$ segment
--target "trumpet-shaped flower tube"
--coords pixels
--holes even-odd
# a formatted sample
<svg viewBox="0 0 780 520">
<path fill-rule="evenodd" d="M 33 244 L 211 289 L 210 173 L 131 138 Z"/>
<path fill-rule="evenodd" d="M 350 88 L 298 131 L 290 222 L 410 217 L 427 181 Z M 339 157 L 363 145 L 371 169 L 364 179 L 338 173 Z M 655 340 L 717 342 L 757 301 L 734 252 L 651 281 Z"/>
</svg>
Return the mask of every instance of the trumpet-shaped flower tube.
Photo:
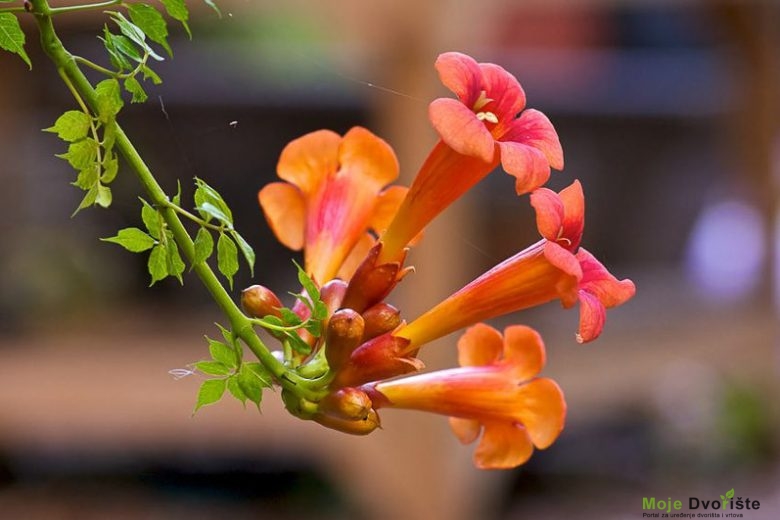
<svg viewBox="0 0 780 520">
<path fill-rule="evenodd" d="M 525 94 L 515 77 L 499 66 L 487 63 L 477 63 L 472 57 L 451 51 L 439 56 L 435 65 L 443 84 L 456 94 L 457 99 L 441 98 L 434 100 L 429 107 L 429 118 L 441 139 L 426 159 L 394 219 L 381 239 L 384 245 L 379 262 L 392 261 L 403 249 L 433 218 L 487 175 L 500 164 L 506 172 L 515 177 L 515 187 L 518 194 L 527 193 L 544 184 L 549 177 L 551 168 L 562 169 L 564 163 L 562 149 L 556 132 L 547 117 L 534 109 L 525 110 Z"/>
<path fill-rule="evenodd" d="M 576 337 L 579 342 L 591 341 L 601 333 L 606 317 L 606 308 L 622 304 L 635 294 L 635 286 L 631 280 L 618 280 L 586 250 L 578 247 L 581 240 L 584 218 L 584 200 L 580 184 L 576 181 L 559 194 L 545 188 L 536 191 L 532 196 L 532 203 L 537 213 L 537 223 L 544 239 L 497 265 L 406 326 L 402 326 L 395 334 L 410 341 L 405 350 L 410 353 L 420 346 L 442 336 L 478 322 L 559 299 L 566 309 L 581 302 L 579 330 Z"/>
<path fill-rule="evenodd" d="M 545 354 L 542 340 L 534 330 L 524 326 L 507 327 L 503 338 L 498 331 L 484 324 L 479 324 L 467 330 L 458 343 L 460 368 L 434 372 L 367 384 L 362 387 L 371 399 L 375 409 L 386 407 L 420 410 L 449 416 L 452 429 L 462 443 L 470 443 L 482 436 L 474 455 L 474 463 L 481 468 L 491 469 L 516 467 L 529 459 L 535 447 L 542 449 L 551 445 L 563 429 L 566 411 L 563 393 L 555 382 L 550 379 L 536 377 L 545 364 Z"/>
<path fill-rule="evenodd" d="M 338 275 L 348 278 L 373 245 L 374 239 L 366 232 L 370 229 L 380 233 L 386 228 L 406 192 L 406 188 L 395 186 L 382 190 L 398 177 L 398 163 L 394 153 L 388 144 L 364 128 L 354 127 L 342 137 L 332 131 L 322 130 L 307 134 L 289 143 L 282 152 L 277 169 L 279 177 L 285 181 L 268 184 L 258 194 L 259 202 L 272 229 L 280 242 L 294 250 L 304 249 L 305 270 L 321 285 Z"/>
</svg>

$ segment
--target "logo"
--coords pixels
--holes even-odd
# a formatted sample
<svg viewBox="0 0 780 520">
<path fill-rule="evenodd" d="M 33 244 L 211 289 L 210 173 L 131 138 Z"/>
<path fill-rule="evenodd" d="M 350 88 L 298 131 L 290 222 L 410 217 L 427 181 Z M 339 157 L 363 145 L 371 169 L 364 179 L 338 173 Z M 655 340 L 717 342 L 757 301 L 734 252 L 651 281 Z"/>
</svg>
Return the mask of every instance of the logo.
<svg viewBox="0 0 780 520">
<path fill-rule="evenodd" d="M 686 499 L 667 497 L 668 498 L 642 497 L 642 518 L 749 518 L 751 512 L 759 510 L 761 505 L 759 500 L 739 496 L 735 498 L 735 489 L 733 488 L 719 495 L 719 499 L 702 498 L 690 496 Z M 687 504 L 687 511 L 683 510 Z"/>
</svg>

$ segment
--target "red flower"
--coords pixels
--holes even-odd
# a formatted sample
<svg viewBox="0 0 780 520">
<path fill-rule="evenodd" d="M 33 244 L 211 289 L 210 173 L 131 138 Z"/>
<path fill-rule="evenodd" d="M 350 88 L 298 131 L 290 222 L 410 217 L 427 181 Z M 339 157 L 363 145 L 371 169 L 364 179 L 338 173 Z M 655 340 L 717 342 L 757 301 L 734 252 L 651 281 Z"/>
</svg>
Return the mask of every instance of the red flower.
<svg viewBox="0 0 780 520">
<path fill-rule="evenodd" d="M 484 431 L 474 455 L 474 464 L 483 469 L 512 468 L 524 463 L 531 455 L 535 446 L 541 450 L 551 445 L 563 429 L 566 409 L 563 393 L 555 382 L 550 379 L 535 377 L 545 365 L 545 353 L 541 337 L 533 330 L 524 326 L 507 327 L 503 338 L 498 331 L 484 324 L 479 324 L 467 330 L 458 343 L 460 368 L 423 374 L 366 384 L 362 388 L 371 398 L 374 408 L 388 407 L 426 411 L 450 416 L 451 428 L 464 444 L 473 442 Z"/>
<path fill-rule="evenodd" d="M 586 250 L 577 247 L 581 240 L 584 218 L 584 199 L 580 183 L 576 181 L 559 194 L 545 188 L 538 190 L 532 194 L 531 200 L 537 212 L 537 222 L 544 239 L 497 265 L 407 325 L 401 327 L 394 335 L 410 340 L 404 352 L 411 352 L 423 344 L 475 323 L 558 299 L 567 309 L 580 300 L 580 323 L 576 341 L 587 342 L 599 336 L 606 318 L 606 308 L 622 304 L 635 294 L 635 286 L 631 280 L 618 280 Z"/>
<path fill-rule="evenodd" d="M 459 99 L 441 98 L 432 101 L 429 110 L 430 119 L 444 142 L 458 153 L 478 158 L 491 164 L 498 156 L 505 171 L 516 178 L 516 190 L 518 194 L 527 193 L 544 184 L 549 177 L 551 167 L 560 170 L 564 164 L 562 149 L 557 134 L 547 117 L 539 111 L 531 109 L 524 111 L 526 101 L 524 92 L 517 80 L 502 67 L 489 63 L 477 63 L 472 57 L 456 52 L 449 52 L 439 56 L 436 62 L 436 68 L 444 85 L 456 94 Z"/>
<path fill-rule="evenodd" d="M 422 166 L 398 212 L 381 239 L 383 247 L 378 260 L 380 264 L 396 260 L 406 245 L 438 214 L 501 164 L 508 173 L 516 178 L 517 194 L 527 193 L 544 184 L 550 176 L 550 168 L 563 169 L 563 153 L 557 134 L 547 117 L 537 110 L 525 110 L 525 96 L 517 80 L 503 68 L 493 64 L 479 64 L 470 57 L 459 53 L 451 52 L 440 55 L 435 65 L 443 83 L 457 95 L 458 99 L 438 98 L 429 105 L 429 118 L 442 139 L 433 149 Z"/>
</svg>

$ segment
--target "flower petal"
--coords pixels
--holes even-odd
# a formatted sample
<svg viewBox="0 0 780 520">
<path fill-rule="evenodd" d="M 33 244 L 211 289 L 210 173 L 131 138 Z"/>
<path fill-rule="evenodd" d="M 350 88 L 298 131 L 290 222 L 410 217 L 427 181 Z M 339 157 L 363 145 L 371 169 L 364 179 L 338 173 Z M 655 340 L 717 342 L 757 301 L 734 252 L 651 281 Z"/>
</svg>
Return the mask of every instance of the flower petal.
<svg viewBox="0 0 780 520">
<path fill-rule="evenodd" d="M 591 341 L 597 338 L 602 333 L 606 318 L 606 309 L 597 296 L 585 290 L 579 290 L 580 311 L 579 326 L 576 336 L 577 343 L 583 343 Z"/>
<path fill-rule="evenodd" d="M 528 326 L 517 325 L 508 327 L 504 331 L 504 343 L 503 364 L 511 369 L 512 377 L 520 381 L 528 381 L 539 373 L 544 366 L 546 356 L 543 342 L 538 332 Z"/>
<path fill-rule="evenodd" d="M 484 162 L 491 163 L 495 156 L 495 140 L 482 121 L 478 120 L 474 112 L 462 103 L 450 98 L 440 98 L 434 100 L 429 106 L 429 119 L 443 141 L 456 152 L 463 155 L 479 158 Z"/>
<path fill-rule="evenodd" d="M 319 130 L 305 135 L 290 142 L 282 151 L 277 167 L 278 177 L 297 186 L 307 197 L 315 192 L 322 182 L 338 170 L 338 154 L 341 137 L 336 133 L 329 130 Z"/>
<path fill-rule="evenodd" d="M 449 422 L 451 429 L 458 439 L 463 444 L 469 444 L 478 438 L 482 428 L 480 422 L 474 419 L 466 419 L 455 417 L 450 417 Z"/>
<path fill-rule="evenodd" d="M 531 193 L 530 198 L 530 202 L 535 211 L 537 227 L 541 235 L 546 239 L 554 242 L 559 238 L 559 234 L 563 225 L 564 217 L 564 204 L 559 195 L 552 190 L 547 188 L 538 188 Z"/>
<path fill-rule="evenodd" d="M 339 148 L 338 157 L 342 169 L 347 169 L 376 182 L 377 190 L 398 178 L 399 166 L 396 156 L 389 144 L 366 129 L 361 127 L 353 127 L 344 135 Z"/>
<path fill-rule="evenodd" d="M 435 67 L 439 75 L 441 82 L 449 89 L 458 96 L 461 102 L 471 108 L 479 96 L 482 89 L 481 73 L 480 68 L 476 61 L 468 55 L 456 52 L 448 52 L 439 55 L 435 63 Z"/>
<path fill-rule="evenodd" d="M 351 250 L 346 258 L 341 265 L 336 276 L 343 280 L 349 280 L 356 270 L 366 257 L 373 246 L 375 245 L 376 241 L 372 235 L 368 233 L 364 234 Z"/>
<path fill-rule="evenodd" d="M 549 119 L 540 111 L 533 109 L 524 110 L 518 119 L 513 120 L 510 127 L 501 138 L 502 141 L 512 141 L 526 144 L 539 150 L 543 153 L 549 165 L 556 170 L 562 170 L 564 166 L 563 152 L 558 135 Z"/>
<path fill-rule="evenodd" d="M 585 207 L 584 194 L 580 182 L 575 179 L 572 184 L 562 190 L 559 195 L 564 207 L 564 215 L 562 226 L 561 236 L 569 240 L 570 242 L 568 249 L 572 251 L 576 250 L 580 244 L 584 229 L 584 219 Z"/>
<path fill-rule="evenodd" d="M 383 233 L 391 223 L 408 191 L 407 187 L 395 185 L 387 188 L 379 194 L 369 223 L 370 227 L 379 235 Z"/>
<path fill-rule="evenodd" d="M 550 176 L 550 167 L 547 160 L 541 151 L 534 147 L 518 142 L 499 141 L 501 163 L 505 171 L 516 178 L 515 187 L 518 196 L 532 191 L 546 183 Z"/>
<path fill-rule="evenodd" d="M 557 268 L 574 277 L 578 281 L 582 278 L 583 274 L 581 265 L 578 257 L 565 248 L 556 243 L 548 240 L 544 245 L 544 255 L 547 260 Z"/>
<path fill-rule="evenodd" d="M 489 421 L 484 424 L 484 433 L 474 454 L 474 464 L 481 469 L 505 469 L 517 467 L 527 461 L 533 453 L 533 446 L 528 434 L 523 426 L 505 422 L 495 421 Z"/>
<path fill-rule="evenodd" d="M 633 282 L 629 279 L 619 280 L 610 273 L 593 255 L 583 248 L 579 248 L 576 256 L 582 268 L 583 274 L 580 284 L 581 288 L 595 295 L 605 307 L 610 308 L 624 303 L 634 296 L 636 290 Z"/>
<path fill-rule="evenodd" d="M 494 364 L 500 359 L 503 349 L 503 340 L 499 331 L 483 323 L 479 323 L 469 328 L 458 341 L 458 357 L 460 366 L 484 366 Z"/>
<path fill-rule="evenodd" d="M 553 380 L 546 378 L 538 378 L 520 386 L 518 393 L 518 415 L 522 423 L 526 428 L 529 436 L 535 446 L 542 449 L 551 445 L 558 436 L 564 427 L 566 411 L 566 405 L 563 394 L 560 388 Z"/>
<path fill-rule="evenodd" d="M 479 64 L 481 70 L 483 87 L 488 98 L 493 100 L 485 108 L 495 113 L 500 121 L 513 121 L 517 115 L 525 107 L 526 99 L 523 89 L 515 77 L 500 66 L 490 63 L 483 63 Z"/>
<path fill-rule="evenodd" d="M 258 199 L 268 222 L 278 240 L 287 247 L 294 250 L 299 250 L 303 247 L 304 237 L 305 202 L 301 191 L 292 184 L 281 182 L 267 184 L 258 194 Z"/>
</svg>

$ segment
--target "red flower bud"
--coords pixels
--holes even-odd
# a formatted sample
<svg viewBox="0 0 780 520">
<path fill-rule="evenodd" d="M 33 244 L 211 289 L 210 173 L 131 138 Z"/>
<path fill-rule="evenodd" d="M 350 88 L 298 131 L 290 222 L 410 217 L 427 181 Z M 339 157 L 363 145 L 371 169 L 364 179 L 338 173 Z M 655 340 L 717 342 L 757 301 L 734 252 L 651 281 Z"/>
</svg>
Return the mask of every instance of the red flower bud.
<svg viewBox="0 0 780 520">
<path fill-rule="evenodd" d="M 420 370 L 424 365 L 419 359 L 402 354 L 410 341 L 386 333 L 363 344 L 352 353 L 348 362 L 337 373 L 334 380 L 331 384 L 331 388 L 338 388 L 350 386 L 357 386 L 367 382 L 385 379 Z"/>
<path fill-rule="evenodd" d="M 328 395 L 319 402 L 318 409 L 321 413 L 327 414 L 333 417 L 348 420 L 361 420 L 367 418 L 372 409 L 372 401 L 365 392 L 351 387 L 342 388 Z"/>
<path fill-rule="evenodd" d="M 354 435 L 367 435 L 377 428 L 381 426 L 379 416 L 375 410 L 371 409 L 365 419 L 350 420 L 338 418 L 330 415 L 318 413 L 313 416 L 312 419 L 322 425 L 335 430 Z"/>
<path fill-rule="evenodd" d="M 381 251 L 382 245 L 379 241 L 369 252 L 365 259 L 356 270 L 349 283 L 342 305 L 356 310 L 360 312 L 381 301 L 390 293 L 400 279 L 407 273 L 409 269 L 402 269 L 405 253 L 401 254 L 400 260 L 377 265 L 377 258 Z"/>
<path fill-rule="evenodd" d="M 400 310 L 391 305 L 383 302 L 375 305 L 366 310 L 362 315 L 365 322 L 365 328 L 363 342 L 385 333 L 393 330 L 401 324 Z"/>
<path fill-rule="evenodd" d="M 255 318 L 262 318 L 269 315 L 280 317 L 279 309 L 284 307 L 277 296 L 269 289 L 261 285 L 252 285 L 242 291 L 241 298 L 241 304 L 243 309 L 251 316 Z"/>
<path fill-rule="evenodd" d="M 352 309 L 341 309 L 333 314 L 328 322 L 325 334 L 326 356 L 331 370 L 335 371 L 348 361 L 351 354 L 361 343 L 364 333 L 364 320 L 362 316 Z"/>
<path fill-rule="evenodd" d="M 337 310 L 342 307 L 342 303 L 347 289 L 347 283 L 340 279 L 333 279 L 322 286 L 320 290 L 320 297 L 323 302 L 329 309 L 328 315 L 332 315 Z"/>
</svg>

